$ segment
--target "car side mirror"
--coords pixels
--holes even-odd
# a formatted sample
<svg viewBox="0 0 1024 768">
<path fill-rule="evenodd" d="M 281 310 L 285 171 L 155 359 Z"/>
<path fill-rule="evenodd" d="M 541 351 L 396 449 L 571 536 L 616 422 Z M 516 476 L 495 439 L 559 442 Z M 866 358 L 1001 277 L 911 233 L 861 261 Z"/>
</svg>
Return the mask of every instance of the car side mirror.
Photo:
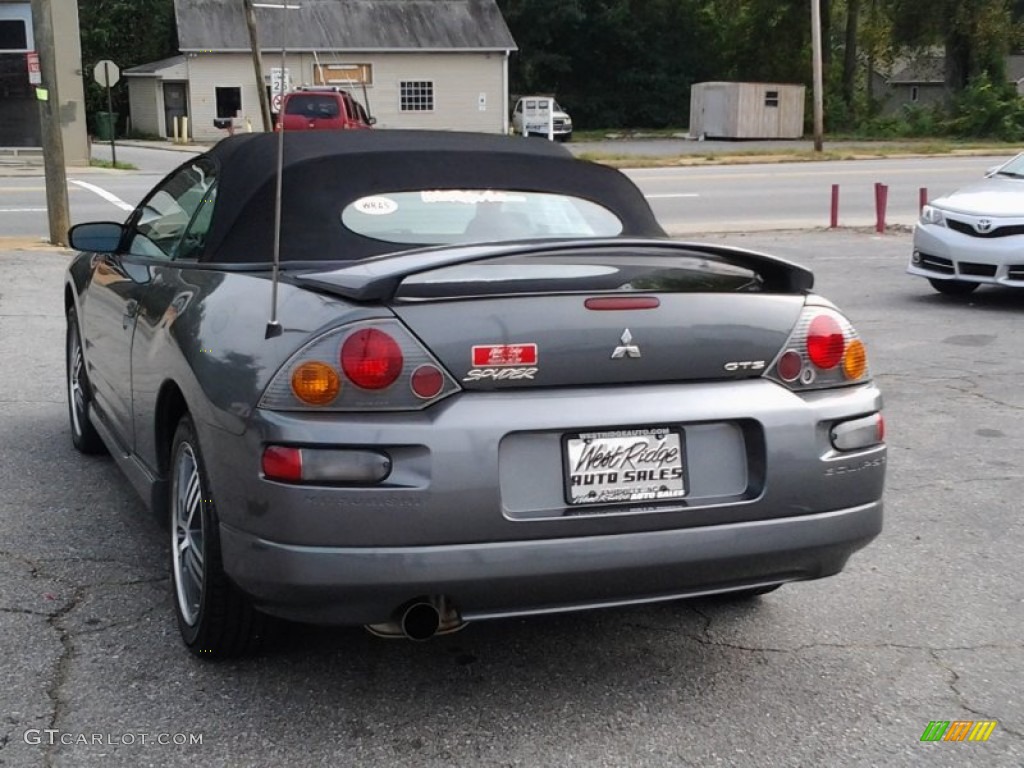
<svg viewBox="0 0 1024 768">
<path fill-rule="evenodd" d="M 113 253 L 117 251 L 125 231 L 122 224 L 110 222 L 81 223 L 70 228 L 68 232 L 68 241 L 71 248 L 80 251 L 98 253 Z"/>
</svg>

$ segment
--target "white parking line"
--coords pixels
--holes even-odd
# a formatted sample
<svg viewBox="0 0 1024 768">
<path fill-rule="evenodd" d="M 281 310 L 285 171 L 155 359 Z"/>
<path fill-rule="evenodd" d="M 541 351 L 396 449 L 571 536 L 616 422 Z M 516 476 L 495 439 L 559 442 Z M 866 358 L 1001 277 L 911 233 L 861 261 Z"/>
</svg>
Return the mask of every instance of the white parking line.
<svg viewBox="0 0 1024 768">
<path fill-rule="evenodd" d="M 48 210 L 45 208 L 0 208 L 0 213 L 28 213 L 45 212 Z"/>
<path fill-rule="evenodd" d="M 678 198 L 695 198 L 701 196 L 697 193 L 663 193 L 661 194 L 647 194 L 643 196 L 647 199 L 655 199 Z"/>
<path fill-rule="evenodd" d="M 69 179 L 69 183 L 73 184 L 92 192 L 125 211 L 133 211 L 134 207 L 122 200 L 112 193 L 96 185 L 81 180 Z"/>
</svg>

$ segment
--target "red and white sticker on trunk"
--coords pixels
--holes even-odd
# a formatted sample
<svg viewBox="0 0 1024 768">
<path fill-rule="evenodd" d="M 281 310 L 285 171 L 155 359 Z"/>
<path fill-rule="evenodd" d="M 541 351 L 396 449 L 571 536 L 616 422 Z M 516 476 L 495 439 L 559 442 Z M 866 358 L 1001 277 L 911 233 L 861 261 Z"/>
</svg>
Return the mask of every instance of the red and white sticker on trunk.
<svg viewBox="0 0 1024 768">
<path fill-rule="evenodd" d="M 530 366 L 537 364 L 538 356 L 538 348 L 536 343 L 518 344 L 480 345 L 472 346 L 472 360 L 474 368 L 485 367 Z"/>
</svg>

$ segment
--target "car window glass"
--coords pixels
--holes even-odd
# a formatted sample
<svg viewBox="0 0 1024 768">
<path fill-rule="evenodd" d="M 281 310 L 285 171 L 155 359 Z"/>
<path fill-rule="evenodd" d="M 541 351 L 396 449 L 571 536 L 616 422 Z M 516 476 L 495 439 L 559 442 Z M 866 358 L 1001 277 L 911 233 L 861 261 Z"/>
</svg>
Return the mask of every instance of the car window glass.
<svg viewBox="0 0 1024 768">
<path fill-rule="evenodd" d="M 197 212 L 203 204 L 214 180 L 210 163 L 196 162 L 177 172 L 156 189 L 144 202 L 133 216 L 134 224 L 128 252 L 137 255 L 167 259 L 175 256 L 178 245 Z"/>
<path fill-rule="evenodd" d="M 522 101 L 518 101 L 515 106 L 514 112 L 517 113 L 522 113 L 523 105 Z"/>
<path fill-rule="evenodd" d="M 360 235 L 395 243 L 431 245 L 476 242 L 486 242 L 555 237 L 607 237 L 622 233 L 622 223 L 612 212 L 593 202 L 567 195 L 511 190 L 461 190 L 447 189 L 392 193 L 361 198 L 346 206 L 342 213 L 342 222 L 346 227 Z"/>
<path fill-rule="evenodd" d="M 340 113 L 339 103 L 336 97 L 331 94 L 320 95 L 310 94 L 289 96 L 285 109 L 285 114 L 309 117 L 337 117 Z"/>
<path fill-rule="evenodd" d="M 212 219 L 216 197 L 217 187 L 215 182 L 206 192 L 174 254 L 175 260 L 190 259 L 195 259 L 200 256 L 205 246 L 206 239 Z"/>
</svg>

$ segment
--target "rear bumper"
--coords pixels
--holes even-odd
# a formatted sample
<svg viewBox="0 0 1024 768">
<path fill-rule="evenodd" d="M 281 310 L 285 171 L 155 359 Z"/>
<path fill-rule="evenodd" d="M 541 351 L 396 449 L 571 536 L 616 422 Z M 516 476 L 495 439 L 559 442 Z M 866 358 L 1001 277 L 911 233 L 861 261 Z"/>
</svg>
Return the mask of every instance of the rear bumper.
<svg viewBox="0 0 1024 768">
<path fill-rule="evenodd" d="M 819 578 L 840 572 L 850 555 L 874 539 L 882 529 L 883 506 L 880 501 L 819 514 L 683 529 L 601 536 L 440 546 L 335 548 L 277 544 L 222 524 L 221 541 L 225 569 L 234 581 L 266 612 L 289 619 L 330 624 L 364 624 L 388 621 L 399 606 L 422 595 L 446 595 L 467 620 L 649 602 L 781 582 Z"/>
</svg>

